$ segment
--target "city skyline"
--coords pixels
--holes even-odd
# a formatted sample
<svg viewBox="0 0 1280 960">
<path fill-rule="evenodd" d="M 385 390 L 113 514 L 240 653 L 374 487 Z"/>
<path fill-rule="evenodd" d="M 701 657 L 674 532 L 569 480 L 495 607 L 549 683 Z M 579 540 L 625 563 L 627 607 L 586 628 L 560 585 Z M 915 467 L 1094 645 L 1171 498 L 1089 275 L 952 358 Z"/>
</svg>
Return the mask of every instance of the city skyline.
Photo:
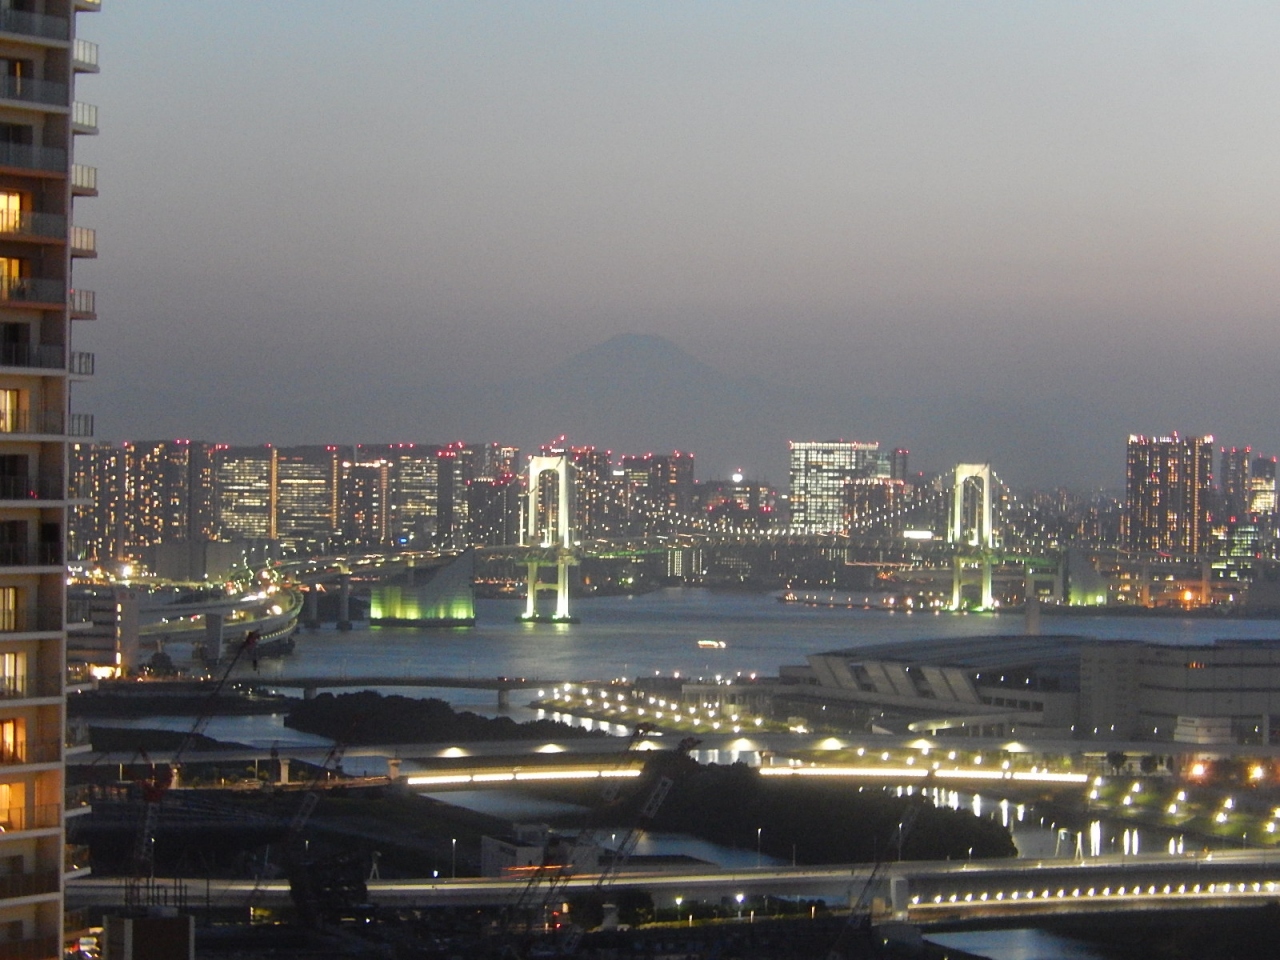
<svg viewBox="0 0 1280 960">
<path fill-rule="evenodd" d="M 781 479 L 785 438 L 859 436 L 936 452 L 936 467 L 988 459 L 1019 484 L 1118 485 L 1123 435 L 1179 429 L 1280 450 L 1280 434 L 1261 391 L 1274 364 L 1274 163 L 1280 127 L 1270 103 L 1280 16 L 1271 6 L 1139 5 L 1102 8 L 991 3 L 944 11 L 858 4 L 780 10 L 766 5 L 534 7 L 389 3 L 356 25 L 339 5 L 218 4 L 110 5 L 98 22 L 114 66 L 100 80 L 105 135 L 85 152 L 113 177 L 98 218 L 109 264 L 84 271 L 109 322 L 85 339 L 100 357 L 98 382 L 80 392 L 105 436 L 204 434 L 303 443 L 331 436 L 499 436 L 526 382 L 559 377 L 558 364 L 623 332 L 665 338 L 721 376 L 790 396 L 794 406 L 735 467 Z M 663 444 L 696 450 L 711 465 L 726 421 L 653 410 Z M 560 429 L 538 427 L 512 440 L 531 445 Z"/>
</svg>

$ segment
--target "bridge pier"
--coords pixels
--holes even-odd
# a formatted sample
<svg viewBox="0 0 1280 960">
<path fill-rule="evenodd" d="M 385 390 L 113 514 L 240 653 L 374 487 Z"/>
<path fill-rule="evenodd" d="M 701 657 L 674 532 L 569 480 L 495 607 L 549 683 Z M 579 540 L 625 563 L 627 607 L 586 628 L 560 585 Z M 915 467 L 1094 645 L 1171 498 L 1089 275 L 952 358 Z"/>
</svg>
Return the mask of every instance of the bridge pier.
<svg viewBox="0 0 1280 960">
<path fill-rule="evenodd" d="M 316 698 L 318 690 L 316 686 L 303 687 L 303 700 L 312 700 Z"/>
<path fill-rule="evenodd" d="M 510 688 L 499 688 L 497 691 L 497 703 L 499 711 L 507 711 L 510 707 Z"/>
<path fill-rule="evenodd" d="M 312 584 L 307 591 L 305 600 L 304 623 L 309 629 L 316 630 L 320 628 L 319 605 L 319 593 L 318 584 Z"/>
<path fill-rule="evenodd" d="M 395 757 L 387 758 L 388 779 L 394 782 L 400 778 L 401 770 L 401 758 Z"/>
<path fill-rule="evenodd" d="M 338 631 L 349 631 L 353 628 L 350 618 L 350 603 L 351 581 L 350 574 L 344 573 L 339 576 L 339 607 L 337 625 Z"/>
<path fill-rule="evenodd" d="M 278 760 L 279 767 L 277 785 L 286 785 L 290 782 L 289 778 L 290 774 L 290 757 L 280 756 Z"/>
</svg>

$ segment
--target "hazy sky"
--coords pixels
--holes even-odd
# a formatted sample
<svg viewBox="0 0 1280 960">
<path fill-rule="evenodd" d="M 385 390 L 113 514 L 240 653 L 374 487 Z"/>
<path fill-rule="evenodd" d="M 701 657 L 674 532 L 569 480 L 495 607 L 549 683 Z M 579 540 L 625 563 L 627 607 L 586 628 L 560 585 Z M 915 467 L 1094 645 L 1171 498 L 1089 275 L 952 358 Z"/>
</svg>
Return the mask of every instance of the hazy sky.
<svg viewBox="0 0 1280 960">
<path fill-rule="evenodd" d="M 853 397 L 841 435 L 911 447 L 917 466 L 991 459 L 1007 480 L 1118 484 L 1127 433 L 1213 432 L 1223 441 L 1280 453 L 1275 383 L 1280 267 L 1280 4 L 1260 3 L 559 3 L 279 0 L 106 0 L 100 14 L 80 16 L 80 34 L 101 44 L 102 74 L 81 79 L 78 98 L 100 104 L 102 136 L 82 139 L 78 158 L 100 167 L 101 198 L 77 202 L 77 221 L 99 229 L 100 260 L 77 268 L 77 285 L 98 289 L 100 322 L 77 327 L 77 347 L 98 352 L 97 382 L 77 389 L 76 408 L 97 413 L 101 438 L 187 436 L 245 442 L 491 439 L 535 443 L 468 415 L 476 387 L 533 376 L 622 332 L 662 335 L 718 370 Z M 763 454 L 720 450 L 690 422 L 670 425 L 668 444 L 714 450 L 699 463 L 704 476 L 744 462 L 782 482 L 786 435 L 762 437 Z M 829 411 L 815 410 L 811 438 L 830 437 Z"/>
</svg>

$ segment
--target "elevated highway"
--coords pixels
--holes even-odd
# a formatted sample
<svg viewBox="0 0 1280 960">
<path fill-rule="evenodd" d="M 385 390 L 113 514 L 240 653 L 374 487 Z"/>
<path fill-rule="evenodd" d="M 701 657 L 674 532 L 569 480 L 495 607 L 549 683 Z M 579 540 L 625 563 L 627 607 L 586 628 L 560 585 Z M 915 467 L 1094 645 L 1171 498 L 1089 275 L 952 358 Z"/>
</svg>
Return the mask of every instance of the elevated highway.
<svg viewBox="0 0 1280 960">
<path fill-rule="evenodd" d="M 1242 907 L 1280 900 L 1280 856 L 1270 852 L 1244 851 L 1181 857 L 1104 857 L 1087 860 L 1022 860 L 974 862 L 901 862 L 887 868 L 883 893 L 885 912 L 923 927 L 971 922 L 1021 924 L 1056 916 L 1145 911 Z M 822 899 L 836 909 L 858 898 L 872 870 L 869 864 L 818 867 L 769 867 L 741 870 L 706 869 L 622 872 L 613 887 L 647 891 L 661 908 L 669 908 L 678 896 L 687 902 L 771 896 L 795 899 Z M 513 902 L 525 885 L 524 879 L 487 878 L 450 880 L 431 878 L 368 882 L 369 901 L 385 907 L 498 906 Z M 124 878 L 88 878 L 67 883 L 67 901 L 77 906 L 109 906 L 122 901 Z M 214 907 L 242 907 L 254 881 L 199 881 L 199 895 Z M 282 905 L 288 901 L 288 883 L 277 881 L 261 886 L 263 905 Z M 568 880 L 568 891 L 591 888 L 597 876 L 587 873 Z"/>
</svg>

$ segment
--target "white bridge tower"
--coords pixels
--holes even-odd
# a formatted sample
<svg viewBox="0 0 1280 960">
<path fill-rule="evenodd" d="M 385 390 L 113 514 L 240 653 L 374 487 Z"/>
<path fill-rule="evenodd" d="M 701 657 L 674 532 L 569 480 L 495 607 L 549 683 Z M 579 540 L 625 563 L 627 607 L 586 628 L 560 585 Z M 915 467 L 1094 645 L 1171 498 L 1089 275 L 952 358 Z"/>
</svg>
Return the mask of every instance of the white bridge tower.
<svg viewBox="0 0 1280 960">
<path fill-rule="evenodd" d="M 992 483 L 993 477 L 990 464 L 960 464 L 955 467 L 949 533 L 949 540 L 955 547 L 953 575 L 953 594 L 952 609 L 961 609 L 962 599 L 963 570 L 967 561 L 977 557 L 981 568 L 981 592 L 980 609 L 989 610 L 994 608 L 992 585 L 992 556 L 995 546 L 993 523 Z M 966 491 L 975 488 L 978 493 L 977 510 L 971 515 Z"/>
<path fill-rule="evenodd" d="M 542 552 L 527 559 L 527 602 L 522 621 L 574 622 L 569 610 L 569 568 L 578 564 L 574 539 L 571 464 L 566 453 L 530 457 L 525 521 L 522 533 L 522 546 Z M 555 612 L 549 616 L 538 614 L 538 592 L 552 592 L 556 595 Z M 543 477 L 549 473 L 554 474 L 554 498 L 544 495 Z M 541 582 L 542 569 L 553 567 L 556 572 L 555 583 Z"/>
</svg>

